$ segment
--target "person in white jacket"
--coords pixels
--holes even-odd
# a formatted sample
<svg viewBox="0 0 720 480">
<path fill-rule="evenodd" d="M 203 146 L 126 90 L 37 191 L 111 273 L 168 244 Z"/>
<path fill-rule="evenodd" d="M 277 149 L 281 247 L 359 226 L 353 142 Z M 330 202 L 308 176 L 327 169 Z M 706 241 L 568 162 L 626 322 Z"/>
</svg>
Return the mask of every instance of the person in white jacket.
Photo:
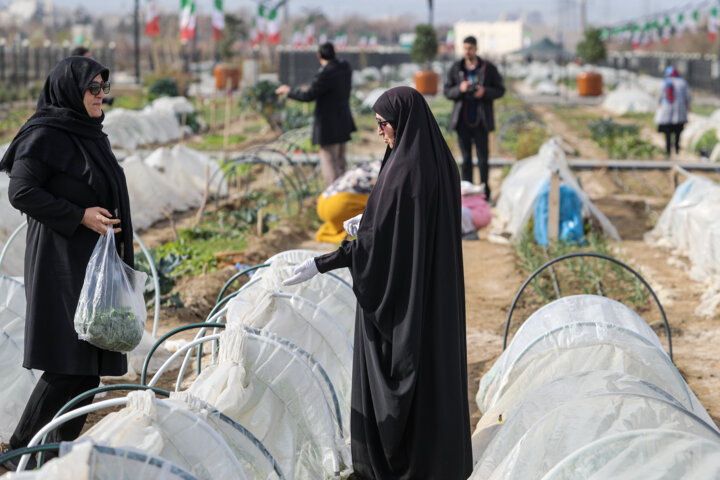
<svg viewBox="0 0 720 480">
<path fill-rule="evenodd" d="M 658 131 L 665 134 L 666 142 L 666 154 L 669 158 L 674 142 L 675 154 L 679 153 L 679 138 L 682 131 L 687 120 L 687 114 L 690 103 L 690 95 L 687 83 L 684 79 L 679 76 L 677 69 L 673 66 L 668 66 L 665 71 L 665 82 L 661 96 L 659 101 L 660 105 L 655 115 L 655 122 L 658 126 Z"/>
</svg>

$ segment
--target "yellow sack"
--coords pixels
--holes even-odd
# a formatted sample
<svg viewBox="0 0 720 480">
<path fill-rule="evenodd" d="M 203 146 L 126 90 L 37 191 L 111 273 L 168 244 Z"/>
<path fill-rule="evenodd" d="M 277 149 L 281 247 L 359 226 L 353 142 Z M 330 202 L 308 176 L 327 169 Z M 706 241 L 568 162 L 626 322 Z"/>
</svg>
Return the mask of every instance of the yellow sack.
<svg viewBox="0 0 720 480">
<path fill-rule="evenodd" d="M 346 233 L 343 227 L 343 222 L 363 212 L 365 208 L 369 195 L 352 193 L 341 192 L 326 198 L 320 195 L 317 204 L 317 212 L 319 217 L 325 222 L 316 233 L 316 241 L 323 242 L 338 243 L 346 238 Z"/>
</svg>

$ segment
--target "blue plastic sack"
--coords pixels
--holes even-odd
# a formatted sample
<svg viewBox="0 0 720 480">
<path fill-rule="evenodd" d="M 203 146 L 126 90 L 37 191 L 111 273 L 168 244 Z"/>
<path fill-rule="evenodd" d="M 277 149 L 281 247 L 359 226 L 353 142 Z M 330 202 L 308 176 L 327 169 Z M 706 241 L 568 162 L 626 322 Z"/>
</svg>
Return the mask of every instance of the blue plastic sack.
<svg viewBox="0 0 720 480">
<path fill-rule="evenodd" d="M 583 222 L 582 217 L 582 202 L 574 190 L 563 183 L 560 187 L 559 240 L 567 242 L 577 243 L 581 245 L 585 243 Z M 548 228 L 549 194 L 550 182 L 548 178 L 543 184 L 535 203 L 534 214 L 534 232 L 536 244 L 548 246 Z"/>
</svg>

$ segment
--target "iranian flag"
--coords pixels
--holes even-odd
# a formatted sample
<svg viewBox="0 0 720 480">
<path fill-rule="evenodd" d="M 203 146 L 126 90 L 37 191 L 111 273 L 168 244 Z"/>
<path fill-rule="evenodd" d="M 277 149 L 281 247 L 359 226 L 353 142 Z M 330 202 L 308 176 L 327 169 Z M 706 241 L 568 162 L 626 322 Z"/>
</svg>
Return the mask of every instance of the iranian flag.
<svg viewBox="0 0 720 480">
<path fill-rule="evenodd" d="M 377 37 L 375 33 L 372 33 L 369 38 L 368 41 L 368 45 L 370 49 L 374 49 L 376 48 L 378 44 Z"/>
<path fill-rule="evenodd" d="M 298 48 L 302 46 L 303 46 L 303 35 L 300 30 L 298 26 L 295 26 L 291 42 L 293 48 Z"/>
<path fill-rule="evenodd" d="M 339 48 L 344 48 L 347 44 L 347 36 L 346 32 L 343 30 L 336 35 L 334 42 L 335 46 Z"/>
<path fill-rule="evenodd" d="M 360 37 L 358 44 L 358 45 L 361 50 L 363 50 L 367 47 L 368 43 L 368 39 L 367 35 L 363 32 Z"/>
<path fill-rule="evenodd" d="M 718 34 L 718 8 L 715 6 L 713 6 L 710 11 L 710 15 L 708 19 L 708 27 L 707 37 L 709 42 L 715 42 L 717 38 Z"/>
<path fill-rule="evenodd" d="M 146 17 L 145 28 L 146 36 L 150 37 L 160 35 L 160 28 L 159 15 L 156 0 L 148 0 L 146 4 Z"/>
<path fill-rule="evenodd" d="M 663 21 L 662 30 L 662 44 L 666 46 L 669 42 L 672 35 L 672 29 L 671 20 L 669 16 L 665 16 Z"/>
<path fill-rule="evenodd" d="M 263 5 L 259 5 L 258 8 L 257 13 L 254 19 L 254 36 L 250 38 L 254 45 L 260 44 L 264 39 L 266 32 L 266 27 L 265 8 Z"/>
<path fill-rule="evenodd" d="M 450 29 L 447 33 L 445 41 L 445 45 L 447 50 L 449 51 L 453 51 L 454 50 L 455 42 L 455 37 L 454 30 Z"/>
<path fill-rule="evenodd" d="M 641 40 L 641 47 L 645 49 L 649 47 L 651 38 L 650 27 L 650 25 L 647 21 L 642 31 Z"/>
<path fill-rule="evenodd" d="M 315 42 L 315 34 L 314 19 L 311 15 L 307 20 L 304 31 L 305 40 L 305 44 L 309 45 L 313 45 Z"/>
<path fill-rule="evenodd" d="M 641 27 L 637 24 L 633 26 L 632 45 L 632 49 L 638 49 L 640 46 L 642 35 L 640 28 Z"/>
<path fill-rule="evenodd" d="M 181 42 L 186 43 L 194 39 L 196 22 L 196 8 L 194 0 L 181 0 L 180 30 Z"/>
<path fill-rule="evenodd" d="M 650 25 L 650 33 L 651 31 L 650 40 L 650 44 L 654 44 L 660 41 L 661 37 L 661 26 L 659 21 L 655 19 Z"/>
<path fill-rule="evenodd" d="M 279 26 L 279 22 L 277 18 L 277 9 L 272 9 L 269 14 L 267 20 L 267 26 L 268 44 L 275 45 L 280 43 L 281 39 L 280 31 Z"/>
<path fill-rule="evenodd" d="M 322 30 L 319 36 L 319 44 L 321 44 L 321 45 L 327 42 L 328 40 L 328 36 L 325 30 Z"/>
<path fill-rule="evenodd" d="M 684 13 L 680 12 L 677 16 L 675 24 L 675 32 L 676 36 L 681 36 L 684 32 L 686 27 L 685 22 L 685 17 Z"/>
<path fill-rule="evenodd" d="M 212 16 L 213 38 L 218 41 L 222 36 L 222 32 L 225 26 L 225 20 L 223 10 L 222 0 L 214 0 L 214 6 Z"/>
<path fill-rule="evenodd" d="M 259 33 L 258 28 L 257 19 L 255 16 L 253 19 L 252 26 L 250 31 L 249 38 L 251 45 L 252 46 L 256 46 L 259 44 L 258 37 Z"/>
<path fill-rule="evenodd" d="M 691 14 L 687 16 L 686 24 L 687 22 L 686 28 L 690 30 L 693 33 L 697 33 L 699 17 L 699 13 L 697 10 L 693 10 Z"/>
</svg>

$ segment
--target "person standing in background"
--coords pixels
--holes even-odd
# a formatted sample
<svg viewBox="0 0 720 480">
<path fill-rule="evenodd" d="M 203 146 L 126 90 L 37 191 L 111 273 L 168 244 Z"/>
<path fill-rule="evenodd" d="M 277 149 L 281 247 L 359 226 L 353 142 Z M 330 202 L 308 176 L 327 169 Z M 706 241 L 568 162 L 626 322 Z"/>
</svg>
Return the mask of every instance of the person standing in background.
<svg viewBox="0 0 720 480">
<path fill-rule="evenodd" d="M 275 93 L 303 102 L 315 101 L 314 122 L 312 136 L 312 145 L 320 145 L 320 156 L 323 179 L 327 186 L 345 172 L 346 165 L 345 152 L 346 148 L 345 143 L 350 140 L 351 133 L 356 130 L 349 104 L 352 80 L 352 69 L 349 63 L 337 58 L 333 44 L 327 42 L 319 46 L 318 57 L 321 67 L 308 89 L 303 90 L 285 85 L 278 87 Z"/>
<path fill-rule="evenodd" d="M 477 56 L 477 39 L 469 35 L 463 42 L 464 57 L 453 64 L 448 72 L 444 88 L 445 97 L 454 101 L 449 129 L 457 131 L 460 149 L 463 157 L 462 168 L 462 180 L 473 182 L 472 143 L 475 142 L 481 181 L 484 185 L 486 200 L 490 203 L 489 170 L 489 135 L 495 128 L 493 101 L 503 96 L 505 92 L 503 80 L 495 65 L 488 61 Z"/>
<path fill-rule="evenodd" d="M 684 79 L 680 77 L 677 69 L 673 66 L 668 66 L 665 71 L 665 83 L 659 101 L 660 105 L 655 115 L 655 122 L 658 126 L 658 131 L 664 133 L 666 141 L 666 156 L 670 157 L 673 144 L 671 137 L 674 135 L 674 142 L 675 154 L 679 153 L 679 138 L 686 122 L 687 124 L 687 114 L 690 103 L 690 95 L 687 83 Z"/>
</svg>

